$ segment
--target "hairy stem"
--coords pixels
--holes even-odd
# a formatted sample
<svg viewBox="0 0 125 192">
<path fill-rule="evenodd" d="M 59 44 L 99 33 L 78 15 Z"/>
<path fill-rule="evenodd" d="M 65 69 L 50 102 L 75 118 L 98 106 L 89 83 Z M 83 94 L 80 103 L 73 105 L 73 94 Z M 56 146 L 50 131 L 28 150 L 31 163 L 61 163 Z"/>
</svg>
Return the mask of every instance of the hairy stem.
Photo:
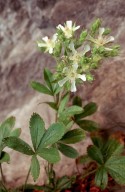
<svg viewBox="0 0 125 192">
<path fill-rule="evenodd" d="M 30 174 L 31 168 L 32 167 L 30 167 L 27 174 L 25 182 L 23 189 L 23 192 L 25 191 L 26 185 Z"/>
</svg>

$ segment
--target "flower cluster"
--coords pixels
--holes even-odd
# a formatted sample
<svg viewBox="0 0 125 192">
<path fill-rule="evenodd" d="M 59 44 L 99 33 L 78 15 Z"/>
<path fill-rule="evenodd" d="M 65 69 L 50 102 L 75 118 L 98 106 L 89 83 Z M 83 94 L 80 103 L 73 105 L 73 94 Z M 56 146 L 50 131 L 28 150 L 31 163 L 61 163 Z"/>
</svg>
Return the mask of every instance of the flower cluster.
<svg viewBox="0 0 125 192">
<path fill-rule="evenodd" d="M 92 73 L 94 68 L 95 69 L 96 69 L 101 60 L 105 57 L 114 56 L 117 54 L 118 50 L 118 46 L 111 46 L 111 44 L 114 40 L 114 36 L 108 36 L 109 32 L 110 31 L 106 29 L 102 27 L 101 28 L 101 24 L 100 20 L 96 20 L 92 25 L 90 29 L 91 30 L 82 30 L 79 37 L 76 37 L 76 32 L 80 27 L 81 26 L 76 26 L 72 21 L 68 21 L 67 20 L 63 27 L 63 25 L 59 24 L 56 29 L 57 29 L 55 34 L 53 35 L 51 39 L 50 40 L 47 36 L 43 38 L 42 39 L 42 40 L 37 42 L 38 46 L 42 51 L 47 52 L 53 56 L 56 60 L 57 63 L 56 72 L 54 76 L 60 87 L 65 86 L 65 88 L 70 89 L 72 93 L 73 92 L 77 91 L 76 87 L 76 83 L 80 83 L 82 79 L 82 81 L 92 81 L 94 78 Z"/>
</svg>

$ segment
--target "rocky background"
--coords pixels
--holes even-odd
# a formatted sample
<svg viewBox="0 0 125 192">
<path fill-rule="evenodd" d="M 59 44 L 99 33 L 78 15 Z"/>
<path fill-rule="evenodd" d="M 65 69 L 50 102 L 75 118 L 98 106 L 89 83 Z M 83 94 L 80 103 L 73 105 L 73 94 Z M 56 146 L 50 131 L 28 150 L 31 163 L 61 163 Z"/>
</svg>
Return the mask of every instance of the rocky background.
<svg viewBox="0 0 125 192">
<path fill-rule="evenodd" d="M 30 142 L 28 130 L 28 120 L 33 112 L 37 112 L 46 120 L 46 126 L 53 122 L 54 114 L 48 107 L 40 103 L 50 98 L 38 93 L 31 89 L 30 85 L 30 81 L 34 80 L 43 81 L 42 72 L 44 67 L 54 68 L 54 61 L 49 56 L 38 51 L 36 44 L 36 40 L 40 39 L 46 35 L 51 35 L 55 30 L 55 25 L 62 24 L 67 20 L 72 20 L 83 28 L 87 28 L 95 18 L 101 18 L 103 22 L 103 26 L 109 26 L 112 30 L 112 34 L 115 38 L 116 43 L 120 44 L 121 48 L 119 56 L 114 59 L 108 59 L 104 62 L 102 64 L 101 68 L 96 71 L 96 79 L 93 84 L 86 84 L 78 91 L 82 97 L 85 104 L 90 101 L 97 102 L 99 107 L 98 112 L 93 117 L 96 121 L 100 123 L 101 128 L 108 129 L 112 131 L 116 130 L 125 129 L 125 47 L 125 37 L 124 33 L 125 29 L 125 0 L 67 0 L 69 1 L 62 0 L 0 0 L 0 120 L 2 121 L 6 116 L 15 115 L 17 119 L 16 127 L 22 127 L 22 137 Z M 10 186 L 16 186 L 22 183 L 28 169 L 29 162 L 28 158 L 10 150 L 12 155 L 11 166 L 6 165 L 4 168 L 4 172 L 6 179 Z M 56 168 L 58 175 L 70 173 L 71 174 L 74 170 L 73 160 L 69 160 L 68 158 L 64 158 L 60 164 L 56 166 Z M 80 153 L 85 152 L 86 146 L 91 142 L 87 138 L 85 142 L 78 146 Z M 45 178 L 43 168 L 41 170 L 42 176 L 39 181 L 43 183 Z M 62 167 L 63 165 L 63 170 L 61 173 Z"/>
</svg>

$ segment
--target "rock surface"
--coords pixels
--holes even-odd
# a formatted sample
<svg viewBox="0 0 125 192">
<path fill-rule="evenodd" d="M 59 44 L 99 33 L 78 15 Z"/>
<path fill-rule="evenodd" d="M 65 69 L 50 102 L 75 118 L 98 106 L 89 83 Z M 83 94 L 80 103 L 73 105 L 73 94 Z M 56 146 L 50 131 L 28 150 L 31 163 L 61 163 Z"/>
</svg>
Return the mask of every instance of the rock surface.
<svg viewBox="0 0 125 192">
<path fill-rule="evenodd" d="M 115 37 L 116 43 L 120 44 L 121 48 L 119 56 L 114 59 L 109 59 L 102 63 L 102 66 L 96 71 L 96 79 L 93 84 L 85 84 L 79 91 L 84 103 L 91 101 L 97 102 L 99 107 L 98 112 L 92 117 L 98 122 L 99 122 L 102 128 L 107 128 L 124 129 L 125 125 L 125 71 L 125 37 L 124 33 L 125 27 L 125 0 L 88 0 L 70 0 L 66 1 L 62 0 L 0 0 L 0 78 L 1 85 L 0 88 L 0 117 L 1 121 L 7 116 L 14 114 L 17 118 L 17 126 L 22 127 L 22 137 L 27 139 L 28 135 L 28 120 L 33 112 L 38 112 L 46 121 L 47 126 L 53 121 L 54 115 L 50 115 L 50 110 L 44 105 L 39 104 L 47 99 L 47 96 L 37 94 L 31 88 L 29 84 L 31 80 L 36 80 L 43 81 L 42 72 L 44 67 L 54 68 L 54 61 L 49 56 L 39 52 L 36 46 L 36 40 L 40 39 L 43 36 L 52 34 L 59 23 L 63 24 L 67 20 L 72 20 L 84 28 L 89 27 L 90 23 L 96 18 L 101 18 L 104 26 L 108 26 L 112 29 L 112 33 Z M 23 157 L 16 153 L 11 151 L 12 157 L 12 167 L 5 166 L 5 173 L 7 181 L 11 185 L 18 185 L 22 183 L 27 170 L 26 166 L 28 163 L 27 157 Z M 73 163 L 71 167 L 72 160 L 67 159 L 63 159 L 61 164 L 56 167 L 58 174 L 59 174 L 64 161 L 66 161 L 66 168 L 62 169 L 64 174 L 73 171 Z M 82 147 L 82 144 L 78 147 L 80 151 L 85 152 L 87 144 L 91 141 L 87 140 Z M 14 167 L 17 163 L 16 170 Z M 40 173 L 44 173 L 42 169 Z"/>
</svg>

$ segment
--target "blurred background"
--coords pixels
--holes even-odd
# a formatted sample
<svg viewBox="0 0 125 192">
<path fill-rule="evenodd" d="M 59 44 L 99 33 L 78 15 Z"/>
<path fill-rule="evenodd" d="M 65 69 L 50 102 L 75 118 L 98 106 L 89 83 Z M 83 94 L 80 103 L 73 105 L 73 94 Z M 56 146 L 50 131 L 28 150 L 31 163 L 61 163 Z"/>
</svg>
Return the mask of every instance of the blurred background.
<svg viewBox="0 0 125 192">
<path fill-rule="evenodd" d="M 37 112 L 45 119 L 47 127 L 53 121 L 54 115 L 47 106 L 41 103 L 47 100 L 51 100 L 50 96 L 43 95 L 36 92 L 31 88 L 30 83 L 32 80 L 43 81 L 43 77 L 42 72 L 45 67 L 48 67 L 53 70 L 55 64 L 51 57 L 38 51 L 36 44 L 36 40 L 40 40 L 44 36 L 50 36 L 55 32 L 55 28 L 58 24 L 62 24 L 67 20 L 73 20 L 77 25 L 81 25 L 81 28 L 88 28 L 90 24 L 97 18 L 102 19 L 102 26 L 111 28 L 112 34 L 115 38 L 115 43 L 120 44 L 121 48 L 119 55 L 115 58 L 107 59 L 103 62 L 100 68 L 96 72 L 94 84 L 83 84 L 82 89 L 80 88 L 76 94 L 80 94 L 85 104 L 90 101 L 96 102 L 99 106 L 98 111 L 92 118 L 99 123 L 101 127 L 112 131 L 117 130 L 125 130 L 125 33 L 125 0 L 63 0 L 0 0 L 0 120 L 3 121 L 8 116 L 13 115 L 17 118 L 16 126 L 22 128 L 22 137 L 30 142 L 28 130 L 28 122 L 32 113 Z M 12 152 L 12 164 L 11 168 L 7 165 L 4 167 L 6 179 L 10 185 L 15 181 L 17 185 L 22 182 L 28 168 L 27 166 L 28 162 L 27 158 L 21 156 L 17 153 Z M 71 160 L 66 159 L 67 163 L 64 167 L 63 172 L 66 173 L 72 172 L 73 168 L 71 165 Z M 79 151 L 85 152 L 87 144 L 90 143 L 89 139 L 84 142 L 84 146 L 79 146 Z M 56 167 L 58 171 L 61 170 L 60 165 Z M 15 167 L 15 162 L 17 166 Z"/>
</svg>

